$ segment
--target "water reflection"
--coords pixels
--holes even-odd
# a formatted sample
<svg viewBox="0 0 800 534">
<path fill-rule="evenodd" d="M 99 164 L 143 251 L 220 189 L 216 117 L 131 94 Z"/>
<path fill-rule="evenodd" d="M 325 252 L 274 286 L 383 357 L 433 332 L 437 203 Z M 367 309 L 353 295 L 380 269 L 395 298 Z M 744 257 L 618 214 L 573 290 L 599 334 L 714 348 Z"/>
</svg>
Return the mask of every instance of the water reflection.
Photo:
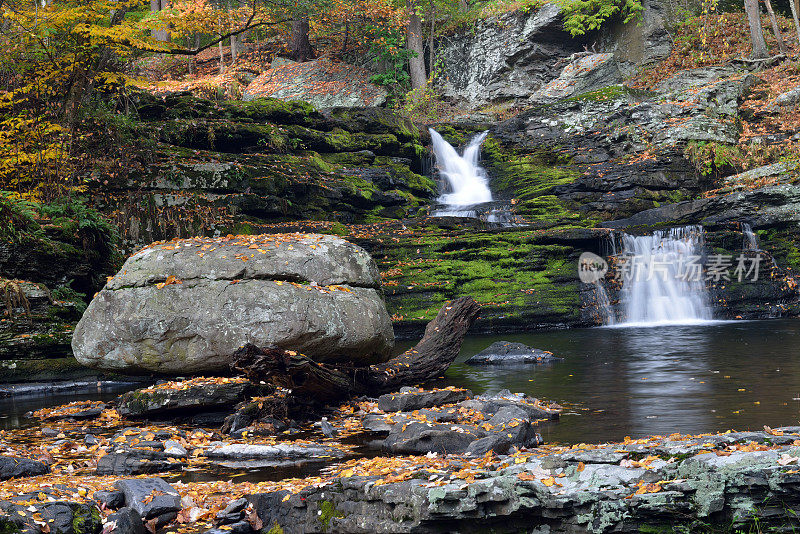
<svg viewBox="0 0 800 534">
<path fill-rule="evenodd" d="M 733 322 L 702 325 L 616 329 L 602 328 L 553 331 L 504 336 L 476 336 L 465 340 L 461 356 L 446 374 L 447 384 L 468 387 L 476 392 L 495 391 L 506 388 L 564 404 L 567 409 L 559 422 L 543 428 L 541 433 L 550 441 L 569 443 L 597 441 L 675 432 L 696 433 L 734 429 L 759 429 L 764 425 L 777 426 L 797 424 L 800 417 L 800 346 L 796 343 L 800 330 L 800 321 L 792 319 L 769 321 Z M 566 361 L 549 366 L 502 368 L 466 366 L 462 361 L 500 339 L 520 342 L 553 352 Z"/>
<path fill-rule="evenodd" d="M 710 382 L 700 378 L 708 368 L 707 354 L 709 332 L 702 328 L 672 327 L 629 329 L 622 337 L 625 348 L 625 377 L 630 391 L 626 397 L 630 412 L 630 418 L 638 422 L 636 432 L 646 434 L 660 434 L 666 429 L 682 427 L 693 428 L 699 432 L 710 427 L 710 411 L 696 400 L 710 396 Z M 680 339 L 681 343 L 672 343 L 672 339 Z M 682 347 L 691 347 L 691 352 L 687 351 Z"/>
</svg>

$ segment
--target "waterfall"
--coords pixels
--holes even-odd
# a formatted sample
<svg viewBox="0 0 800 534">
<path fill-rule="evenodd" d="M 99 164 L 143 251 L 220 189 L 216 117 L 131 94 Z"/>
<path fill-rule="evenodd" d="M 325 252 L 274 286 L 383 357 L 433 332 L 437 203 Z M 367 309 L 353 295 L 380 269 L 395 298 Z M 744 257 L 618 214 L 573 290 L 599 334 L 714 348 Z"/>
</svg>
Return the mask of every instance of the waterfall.
<svg viewBox="0 0 800 534">
<path fill-rule="evenodd" d="M 449 188 L 449 192 L 443 194 L 438 198 L 439 202 L 446 205 L 449 209 L 437 213 L 437 215 L 466 216 L 470 211 L 463 208 L 492 201 L 492 195 L 488 185 L 488 178 L 485 171 L 477 164 L 481 145 L 489 132 L 484 132 L 472 138 L 460 156 L 455 149 L 434 130 L 429 128 L 432 139 L 437 166 L 441 174 L 447 181 Z M 471 216 L 475 216 L 474 210 Z"/>
<path fill-rule="evenodd" d="M 606 290 L 601 281 L 597 280 L 594 285 L 594 293 L 597 312 L 602 325 L 607 326 L 611 326 L 616 324 L 616 319 L 613 307 L 606 291 Z"/>
<path fill-rule="evenodd" d="M 703 229 L 699 226 L 688 226 L 662 231 L 658 231 L 648 236 L 634 236 L 622 234 L 622 287 L 620 300 L 623 308 L 623 325 L 648 326 L 670 324 L 690 324 L 712 320 L 712 315 L 700 259 L 703 245 Z"/>
<path fill-rule="evenodd" d="M 743 236 L 743 250 L 756 252 L 760 251 L 757 237 L 754 233 L 752 228 L 750 224 L 746 223 L 741 223 L 741 225 Z"/>
</svg>

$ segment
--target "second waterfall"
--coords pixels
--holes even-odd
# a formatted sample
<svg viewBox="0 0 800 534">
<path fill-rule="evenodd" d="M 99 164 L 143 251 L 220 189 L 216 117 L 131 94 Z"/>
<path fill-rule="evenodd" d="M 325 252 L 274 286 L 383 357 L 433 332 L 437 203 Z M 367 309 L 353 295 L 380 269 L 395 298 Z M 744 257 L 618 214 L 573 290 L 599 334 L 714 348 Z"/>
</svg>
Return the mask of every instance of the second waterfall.
<svg viewBox="0 0 800 534">
<path fill-rule="evenodd" d="M 654 326 L 672 324 L 694 324 L 709 321 L 713 318 L 702 268 L 701 259 L 703 243 L 703 229 L 699 226 L 688 226 L 655 232 L 651 235 L 637 236 L 622 234 L 621 272 L 622 288 L 620 293 L 621 317 L 618 326 Z"/>
</svg>

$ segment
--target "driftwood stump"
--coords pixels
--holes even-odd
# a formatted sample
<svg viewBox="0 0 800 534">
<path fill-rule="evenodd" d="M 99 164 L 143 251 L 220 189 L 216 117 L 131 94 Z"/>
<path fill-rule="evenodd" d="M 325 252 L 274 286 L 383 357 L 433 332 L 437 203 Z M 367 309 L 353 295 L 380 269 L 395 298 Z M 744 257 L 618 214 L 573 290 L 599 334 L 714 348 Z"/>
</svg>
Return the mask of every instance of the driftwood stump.
<svg viewBox="0 0 800 534">
<path fill-rule="evenodd" d="M 293 396 L 320 404 L 335 402 L 355 395 L 368 394 L 372 396 L 397 389 L 402 386 L 416 384 L 438 377 L 445 372 L 459 354 L 464 336 L 479 314 L 480 306 L 470 297 L 462 297 L 444 305 L 434 319 L 427 325 L 424 336 L 417 345 L 400 355 L 384 363 L 367 367 L 337 368 L 329 365 L 317 363 L 298 353 L 275 348 L 261 348 L 248 344 L 236 351 L 232 368 L 257 383 L 262 381 L 291 390 Z"/>
</svg>

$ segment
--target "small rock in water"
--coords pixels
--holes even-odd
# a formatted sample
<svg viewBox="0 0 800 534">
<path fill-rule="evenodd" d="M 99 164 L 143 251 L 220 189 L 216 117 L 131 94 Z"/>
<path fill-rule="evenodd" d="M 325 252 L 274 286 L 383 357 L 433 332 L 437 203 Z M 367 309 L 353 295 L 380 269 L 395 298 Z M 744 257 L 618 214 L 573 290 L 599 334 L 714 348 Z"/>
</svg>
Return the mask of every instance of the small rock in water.
<svg viewBox="0 0 800 534">
<path fill-rule="evenodd" d="M 164 447 L 164 453 L 169 456 L 184 457 L 188 456 L 188 451 L 178 442 L 174 440 L 166 440 L 163 445 Z"/>
<path fill-rule="evenodd" d="M 92 446 L 98 444 L 100 440 L 95 436 L 92 434 L 86 434 L 84 437 L 84 444 L 87 446 Z"/>
<path fill-rule="evenodd" d="M 42 435 L 46 437 L 56 437 L 59 433 L 59 432 L 55 430 L 48 427 L 44 427 L 41 431 Z"/>
<path fill-rule="evenodd" d="M 487 348 L 467 360 L 466 363 L 472 365 L 520 364 L 531 364 L 550 363 L 564 360 L 561 358 L 555 357 L 551 352 L 529 347 L 521 343 L 516 343 L 504 341 L 499 341 L 492 344 Z"/>
<path fill-rule="evenodd" d="M 338 430 L 337 430 L 328 422 L 326 417 L 323 417 L 320 423 L 321 429 L 323 434 L 327 437 L 333 437 L 338 434 Z"/>
<path fill-rule="evenodd" d="M 416 388 L 402 388 L 399 393 L 394 393 L 382 395 L 378 399 L 378 405 L 379 409 L 385 412 L 395 412 L 400 411 L 404 412 L 455 403 L 468 399 L 472 395 L 471 391 L 464 389 L 444 389 L 427 391 Z"/>
</svg>

